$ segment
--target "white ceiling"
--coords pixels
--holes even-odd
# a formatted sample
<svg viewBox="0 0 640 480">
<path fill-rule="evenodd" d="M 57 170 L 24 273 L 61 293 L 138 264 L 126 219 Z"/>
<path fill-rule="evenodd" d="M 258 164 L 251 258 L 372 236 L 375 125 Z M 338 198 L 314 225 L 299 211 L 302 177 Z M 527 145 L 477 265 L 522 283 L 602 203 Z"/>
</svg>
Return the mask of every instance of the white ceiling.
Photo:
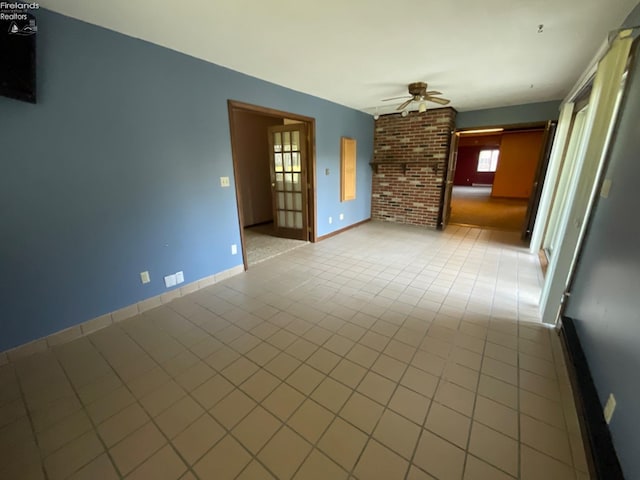
<svg viewBox="0 0 640 480">
<path fill-rule="evenodd" d="M 428 81 L 430 89 L 440 90 L 457 110 L 462 111 L 551 100 L 563 98 L 585 68 L 611 30 L 617 28 L 639 0 L 259 0 L 191 0 L 185 3 L 165 0 L 43 0 L 40 5 L 51 10 L 204 59 L 262 79 L 364 111 L 386 113 L 400 102 L 380 102 L 384 98 L 404 95 L 409 81 Z M 538 33 L 538 24 L 544 24 L 544 33 Z"/>
</svg>

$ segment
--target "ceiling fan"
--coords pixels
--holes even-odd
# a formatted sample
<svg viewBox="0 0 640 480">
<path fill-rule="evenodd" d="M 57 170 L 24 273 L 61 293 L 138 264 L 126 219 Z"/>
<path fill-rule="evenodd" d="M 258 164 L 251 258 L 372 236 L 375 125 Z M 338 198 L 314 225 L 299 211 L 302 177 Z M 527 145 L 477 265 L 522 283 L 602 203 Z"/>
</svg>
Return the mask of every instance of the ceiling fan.
<svg viewBox="0 0 640 480">
<path fill-rule="evenodd" d="M 446 105 L 450 103 L 450 100 L 435 96 L 442 93 L 438 91 L 427 91 L 427 83 L 423 82 L 415 82 L 409 84 L 408 87 L 409 97 L 405 96 L 384 99 L 381 101 L 389 101 L 407 98 L 409 98 L 395 109 L 399 111 L 403 110 L 414 101 L 424 102 L 428 101 L 440 104 L 441 105 Z M 423 107 L 422 103 L 419 110 L 421 112 L 426 111 L 426 103 Z"/>
</svg>

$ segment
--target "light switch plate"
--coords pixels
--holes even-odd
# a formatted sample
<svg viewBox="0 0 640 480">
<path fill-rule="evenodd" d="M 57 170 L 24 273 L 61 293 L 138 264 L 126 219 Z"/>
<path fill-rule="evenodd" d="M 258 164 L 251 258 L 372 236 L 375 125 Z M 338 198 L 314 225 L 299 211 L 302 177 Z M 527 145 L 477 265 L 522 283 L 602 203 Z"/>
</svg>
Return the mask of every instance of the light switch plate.
<svg viewBox="0 0 640 480">
<path fill-rule="evenodd" d="M 176 285 L 176 275 L 174 274 L 163 277 L 165 278 L 164 279 L 164 280 L 166 288 L 168 288 Z"/>
<path fill-rule="evenodd" d="M 220 183 L 221 187 L 229 187 L 230 185 L 230 181 L 229 177 L 220 177 Z"/>
<path fill-rule="evenodd" d="M 237 244 L 232 244 L 231 247 L 231 253 L 232 255 L 236 255 L 237 253 Z"/>
<path fill-rule="evenodd" d="M 177 284 L 180 284 L 184 282 L 184 275 L 183 271 L 180 271 L 175 274 Z"/>
<path fill-rule="evenodd" d="M 140 273 L 140 277 L 141 281 L 142 284 L 146 284 L 150 282 L 150 276 L 148 271 L 145 271 Z"/>
<path fill-rule="evenodd" d="M 616 407 L 616 402 L 615 398 L 613 394 L 610 394 L 604 408 L 604 415 L 606 423 L 609 424 L 611 420 Z"/>
</svg>

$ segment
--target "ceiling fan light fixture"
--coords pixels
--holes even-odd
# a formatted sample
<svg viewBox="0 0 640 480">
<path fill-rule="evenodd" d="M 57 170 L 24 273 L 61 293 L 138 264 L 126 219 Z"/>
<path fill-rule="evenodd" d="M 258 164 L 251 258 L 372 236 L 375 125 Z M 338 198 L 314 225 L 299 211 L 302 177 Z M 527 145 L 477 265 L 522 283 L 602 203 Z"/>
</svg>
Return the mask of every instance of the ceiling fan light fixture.
<svg viewBox="0 0 640 480">
<path fill-rule="evenodd" d="M 401 113 L 402 118 L 403 117 L 407 117 L 408 113 L 408 111 L 407 110 L 403 110 Z"/>
<path fill-rule="evenodd" d="M 425 103 L 424 101 L 419 104 L 419 108 L 418 109 L 419 113 L 423 113 L 427 111 L 427 107 L 426 102 Z"/>
<path fill-rule="evenodd" d="M 374 120 L 378 120 L 380 116 L 378 113 L 375 113 L 373 116 Z"/>
</svg>

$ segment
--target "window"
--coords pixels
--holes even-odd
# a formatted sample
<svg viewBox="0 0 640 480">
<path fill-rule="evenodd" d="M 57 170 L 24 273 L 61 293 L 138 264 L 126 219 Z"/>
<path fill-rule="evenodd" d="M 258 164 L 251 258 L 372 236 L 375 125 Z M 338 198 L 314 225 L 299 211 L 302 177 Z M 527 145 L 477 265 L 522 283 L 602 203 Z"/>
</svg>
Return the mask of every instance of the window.
<svg viewBox="0 0 640 480">
<path fill-rule="evenodd" d="M 495 172 L 497 167 L 499 152 L 498 148 L 493 150 L 481 150 L 479 156 L 478 161 L 477 172 Z"/>
</svg>

